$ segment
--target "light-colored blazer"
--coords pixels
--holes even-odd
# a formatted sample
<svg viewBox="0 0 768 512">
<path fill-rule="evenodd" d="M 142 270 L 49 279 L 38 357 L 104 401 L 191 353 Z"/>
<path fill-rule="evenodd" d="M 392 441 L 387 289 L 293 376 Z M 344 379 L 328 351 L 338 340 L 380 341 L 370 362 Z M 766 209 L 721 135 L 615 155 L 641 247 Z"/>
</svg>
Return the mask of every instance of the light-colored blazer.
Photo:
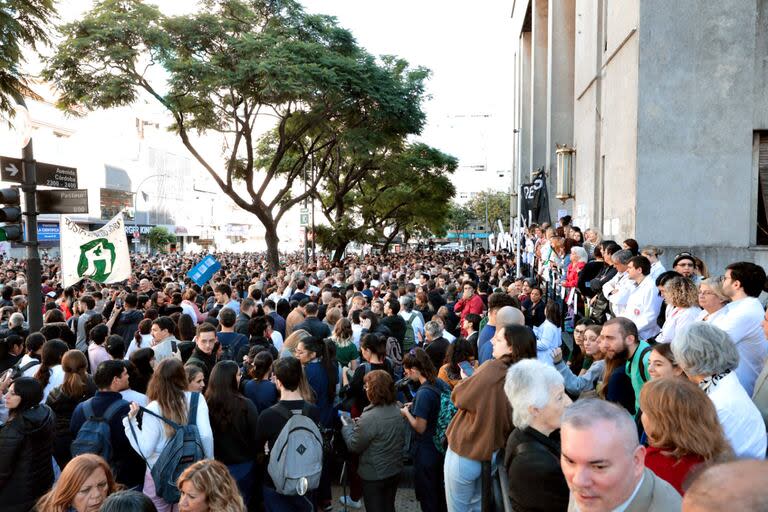
<svg viewBox="0 0 768 512">
<path fill-rule="evenodd" d="M 649 469 L 645 467 L 643 483 L 634 498 L 625 510 L 625 512 L 676 512 L 681 510 L 682 499 L 679 493 L 667 482 L 657 476 Z M 568 512 L 579 512 L 572 494 L 569 503 Z"/>
</svg>

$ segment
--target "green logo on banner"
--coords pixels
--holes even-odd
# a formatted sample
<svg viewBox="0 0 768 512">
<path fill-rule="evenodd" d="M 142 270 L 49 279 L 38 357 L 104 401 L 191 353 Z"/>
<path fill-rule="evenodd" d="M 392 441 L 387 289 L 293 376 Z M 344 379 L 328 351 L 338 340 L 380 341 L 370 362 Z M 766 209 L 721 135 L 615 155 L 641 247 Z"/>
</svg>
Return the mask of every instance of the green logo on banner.
<svg viewBox="0 0 768 512">
<path fill-rule="evenodd" d="M 78 277 L 83 278 L 89 278 L 98 282 L 104 282 L 112 272 L 115 261 L 115 247 L 106 238 L 98 238 L 80 246 L 80 256 L 77 268 Z"/>
</svg>

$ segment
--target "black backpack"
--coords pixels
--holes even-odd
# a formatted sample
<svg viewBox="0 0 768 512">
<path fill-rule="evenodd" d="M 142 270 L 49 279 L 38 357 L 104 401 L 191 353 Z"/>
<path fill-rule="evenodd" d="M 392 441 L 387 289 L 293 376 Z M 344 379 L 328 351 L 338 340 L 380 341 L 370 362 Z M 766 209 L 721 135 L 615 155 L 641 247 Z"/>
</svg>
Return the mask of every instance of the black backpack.
<svg viewBox="0 0 768 512">
<path fill-rule="evenodd" d="M 24 372 L 33 367 L 41 364 L 40 360 L 34 359 L 30 361 L 23 365 L 20 364 L 20 362 L 13 366 L 11 370 L 11 380 L 14 380 L 23 376 Z"/>
</svg>

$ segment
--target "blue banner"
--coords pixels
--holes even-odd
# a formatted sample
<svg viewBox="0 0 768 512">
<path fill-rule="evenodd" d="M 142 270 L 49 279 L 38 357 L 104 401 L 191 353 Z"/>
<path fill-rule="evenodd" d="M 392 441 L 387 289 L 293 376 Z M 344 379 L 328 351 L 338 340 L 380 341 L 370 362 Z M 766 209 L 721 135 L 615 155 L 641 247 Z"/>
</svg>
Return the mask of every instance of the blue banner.
<svg viewBox="0 0 768 512">
<path fill-rule="evenodd" d="M 221 269 L 221 263 L 216 260 L 213 256 L 207 255 L 194 267 L 188 272 L 187 276 L 198 285 L 202 286 L 210 280 L 217 271 Z"/>
</svg>

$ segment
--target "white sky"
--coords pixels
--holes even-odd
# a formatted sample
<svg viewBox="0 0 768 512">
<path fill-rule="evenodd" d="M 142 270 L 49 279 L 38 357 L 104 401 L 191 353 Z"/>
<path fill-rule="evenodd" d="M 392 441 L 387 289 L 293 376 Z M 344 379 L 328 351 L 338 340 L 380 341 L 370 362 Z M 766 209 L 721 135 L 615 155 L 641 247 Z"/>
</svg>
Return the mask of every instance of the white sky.
<svg viewBox="0 0 768 512">
<path fill-rule="evenodd" d="M 429 118 L 421 140 L 459 158 L 461 166 L 486 165 L 492 177 L 498 171 L 511 169 L 512 159 L 511 151 L 513 106 L 512 87 L 513 39 L 511 35 L 511 0 L 487 0 L 471 3 L 454 0 L 389 0 L 385 2 L 369 0 L 299 0 L 308 12 L 328 14 L 337 17 L 341 26 L 350 30 L 360 44 L 374 55 L 391 54 L 404 58 L 413 65 L 425 66 L 433 72 L 426 89 L 432 98 L 425 106 Z M 58 6 L 62 21 L 71 21 L 93 5 L 93 0 L 60 0 Z M 166 14 L 181 14 L 194 9 L 195 1 L 167 0 L 154 0 Z"/>
</svg>

